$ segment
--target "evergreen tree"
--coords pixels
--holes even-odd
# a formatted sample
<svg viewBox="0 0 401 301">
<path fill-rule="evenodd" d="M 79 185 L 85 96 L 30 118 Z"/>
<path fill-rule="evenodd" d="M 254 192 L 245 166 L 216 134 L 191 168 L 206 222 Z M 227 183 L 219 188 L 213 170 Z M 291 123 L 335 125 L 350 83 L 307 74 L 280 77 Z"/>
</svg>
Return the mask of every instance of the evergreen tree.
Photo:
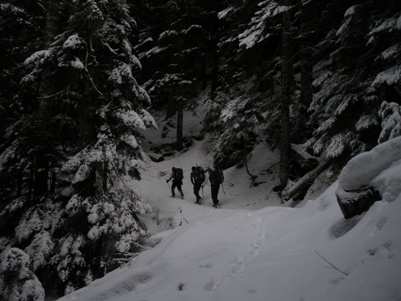
<svg viewBox="0 0 401 301">
<path fill-rule="evenodd" d="M 400 9 L 399 2 L 389 1 L 389 6 L 383 7 L 376 1 L 360 4 L 354 4 L 347 2 L 328 3 L 321 18 L 332 16 L 341 13 L 344 17 L 331 26 L 324 41 L 320 43 L 318 49 L 321 59 L 317 65 L 321 68 L 316 68 L 314 86 L 316 93 L 308 111 L 312 112 L 309 125 L 316 128 L 311 138 L 306 144 L 307 149 L 316 155 L 320 155 L 327 159 L 335 159 L 332 165 L 331 174 L 336 174 L 337 170 L 351 157 L 363 151 L 369 150 L 375 145 L 391 137 L 384 134 L 384 139 L 380 138 L 384 132 L 390 132 L 396 128 L 396 123 L 387 123 L 380 108 L 387 108 L 386 103 L 392 103 L 393 108 L 399 107 L 401 96 L 396 90 L 399 66 L 396 62 L 400 58 L 399 37 L 400 31 L 396 24 Z M 369 15 L 371 22 L 365 22 Z"/>
<path fill-rule="evenodd" d="M 144 20 L 145 32 L 142 37 L 142 42 L 138 47 L 142 52 L 140 56 L 142 62 L 148 73 L 143 75 L 142 80 L 148 89 L 156 107 L 166 107 L 166 118 L 171 118 L 176 115 L 176 141 L 175 145 L 178 150 L 183 149 L 183 110 L 191 110 L 195 105 L 192 100 L 200 90 L 205 88 L 211 63 L 209 57 L 208 51 L 210 40 L 210 13 L 203 7 L 204 3 L 197 4 L 190 1 L 173 2 L 169 1 L 151 1 L 148 8 L 153 14 L 153 18 L 149 20 Z M 143 3 L 139 1 L 137 7 L 142 7 Z"/>
<path fill-rule="evenodd" d="M 282 154 L 280 188 L 286 185 L 288 175 L 293 179 L 303 175 L 292 175 L 290 142 L 298 144 L 325 163 L 315 170 L 320 171 L 330 165 L 333 176 L 349 158 L 376 145 L 401 134 L 400 51 L 400 1 L 388 0 L 385 7 L 378 1 L 278 1 L 196 1 L 137 0 L 128 2 L 121 0 L 95 0 L 49 1 L 8 1 L 0 6 L 0 36 L 1 66 L 0 111 L 2 122 L 0 128 L 0 218 L 1 252 L 8 247 L 20 247 L 32 260 L 32 269 L 47 289 L 53 287 L 61 294 L 85 285 L 117 266 L 115 258 L 129 257 L 140 250 L 139 240 L 148 233 L 138 216 L 150 207 L 127 187 L 123 179 L 127 176 L 139 179 L 142 154 L 137 130 L 157 125 L 146 109 L 150 104 L 149 97 L 138 81 L 148 89 L 153 101 L 153 108 L 167 111 L 167 118 L 177 117 L 177 148 L 183 148 L 183 111 L 193 109 L 198 91 L 210 91 L 210 97 L 205 104 L 204 131 L 211 132 L 216 140 L 215 164 L 223 169 L 244 161 L 257 143 L 273 149 L 280 146 Z M 137 16 L 138 24 L 131 18 L 132 13 Z"/>
<path fill-rule="evenodd" d="M 2 300 L 37 301 L 45 301 L 45 293 L 43 288 L 37 277 L 35 275 L 30 269 L 30 257 L 24 252 L 17 248 L 12 248 L 4 250 L 0 255 L 0 296 Z"/>
<path fill-rule="evenodd" d="M 89 0 L 77 0 L 70 3 L 61 1 L 47 1 L 43 26 L 44 34 L 41 40 L 44 48 L 34 53 L 25 60 L 26 74 L 21 80 L 19 98 L 24 103 L 30 103 L 32 110 L 25 119 L 12 125 L 13 135 L 11 145 L 2 150 L 2 173 L 9 174 L 19 165 L 23 170 L 22 193 L 18 199 L 12 190 L 7 196 L 7 204 L 0 214 L 1 223 L 10 225 L 5 230 L 2 226 L 1 235 L 7 238 L 8 244 L 22 247 L 34 260 L 33 269 L 41 279 L 46 277 L 46 287 L 56 287 L 62 294 L 83 286 L 116 267 L 115 257 L 128 258 L 139 250 L 138 240 L 148 234 L 146 228 L 137 215 L 150 210 L 150 206 L 127 187 L 123 179 L 128 175 L 140 180 L 139 165 L 143 155 L 139 143 L 137 130 L 157 125 L 145 108 L 150 104 L 150 99 L 144 89 L 139 86 L 134 76 L 141 70 L 141 66 L 133 51 L 131 36 L 135 34 L 136 24 L 129 14 L 128 6 L 124 0 L 101 1 Z"/>
<path fill-rule="evenodd" d="M 266 1 L 259 3 L 251 1 L 232 3 L 219 14 L 222 28 L 228 28 L 220 39 L 219 48 L 221 58 L 219 67 L 220 83 L 216 99 L 217 104 L 210 104 L 210 119 L 216 114 L 215 106 L 220 106 L 220 110 L 227 118 L 214 117 L 215 123 L 214 128 L 222 128 L 223 132 L 219 140 L 215 160 L 219 162 L 225 167 L 229 167 L 243 160 L 249 153 L 257 141 L 267 140 L 272 149 L 278 145 L 281 137 L 280 126 L 281 119 L 280 112 L 277 108 L 281 107 L 282 97 L 280 96 L 282 71 L 281 66 L 282 61 L 279 49 L 284 49 L 281 44 L 282 38 L 281 27 L 276 25 L 281 23 L 283 13 L 288 9 L 276 1 Z M 270 138 L 263 137 L 262 132 L 267 132 Z M 246 148 L 243 147 L 244 143 L 243 137 L 247 137 Z M 232 131 L 233 125 L 238 131 Z M 288 106 L 293 100 L 289 99 Z M 293 76 L 291 71 L 289 77 Z M 293 82 L 292 78 L 289 83 Z"/>
<path fill-rule="evenodd" d="M 21 166 L 18 158 L 14 160 L 12 159 L 16 145 L 15 137 L 18 136 L 19 126 L 27 120 L 26 116 L 34 110 L 32 103 L 28 100 L 17 97 L 20 87 L 19 82 L 24 72 L 22 65 L 25 57 L 37 50 L 40 46 L 40 29 L 43 22 L 42 8 L 36 3 L 25 3 L 22 1 L 7 1 L 0 6 L 0 67 L 2 71 L 0 76 L 2 84 L 0 88 L 0 118 L 2 121 L 0 127 L 0 153 L 3 155 L 0 158 L 0 171 L 4 168 L 8 169 L 8 172 L 2 172 L 0 176 L 0 198 L 3 204 L 6 200 L 9 193 L 13 196 L 20 196 L 22 188 L 21 185 L 23 175 Z M 7 162 L 1 159 L 7 157 Z"/>
</svg>

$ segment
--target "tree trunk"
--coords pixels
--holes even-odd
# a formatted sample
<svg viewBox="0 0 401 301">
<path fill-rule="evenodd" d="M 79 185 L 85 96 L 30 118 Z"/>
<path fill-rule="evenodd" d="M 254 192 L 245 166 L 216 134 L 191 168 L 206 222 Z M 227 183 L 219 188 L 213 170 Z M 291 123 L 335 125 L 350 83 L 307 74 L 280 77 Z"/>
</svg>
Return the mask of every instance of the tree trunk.
<svg viewBox="0 0 401 301">
<path fill-rule="evenodd" d="M 313 81 L 313 72 L 314 56 L 315 52 L 313 47 L 314 45 L 314 31 L 316 30 L 317 24 L 316 7 L 315 0 L 309 0 L 311 1 L 305 2 L 301 5 L 300 44 L 300 56 L 301 78 L 301 92 L 299 102 L 299 116 L 297 120 L 297 131 L 299 134 L 297 143 L 303 143 L 305 138 L 308 134 L 307 127 L 308 115 L 307 111 L 313 99 L 313 89 L 312 85 Z"/>
<path fill-rule="evenodd" d="M 103 179 L 102 186 L 103 192 L 107 192 L 108 187 L 107 186 L 108 169 L 108 161 L 105 160 L 103 163 L 103 177 L 102 181 Z"/>
<path fill-rule="evenodd" d="M 219 26 L 219 22 L 217 14 L 217 10 L 213 18 L 213 28 L 211 45 L 212 57 L 211 83 L 211 100 L 215 100 L 216 96 L 216 92 L 219 85 L 218 78 L 218 73 L 219 69 L 218 65 L 219 61 L 218 42 L 219 40 L 218 36 Z"/>
<path fill-rule="evenodd" d="M 47 137 L 50 130 L 46 124 L 48 123 L 53 113 L 52 107 L 54 106 L 54 101 L 52 96 L 56 93 L 52 79 L 52 73 L 49 67 L 43 73 L 39 89 L 39 97 L 40 101 L 39 106 L 39 117 L 38 124 L 40 130 L 36 132 L 38 136 L 37 142 L 33 175 L 33 194 L 34 198 L 40 197 L 42 195 L 48 193 L 49 175 L 49 161 L 46 155 L 47 141 Z M 46 20 L 43 45 L 45 49 L 49 48 L 55 37 L 59 32 L 59 10 L 60 0 L 47 0 L 44 4 L 46 12 Z"/>
<path fill-rule="evenodd" d="M 48 49 L 53 42 L 56 35 L 59 34 L 59 10 L 60 0 L 48 0 L 44 2 L 46 13 L 46 19 L 44 37 L 44 49 Z M 52 76 L 51 72 L 48 68 L 42 76 L 42 79 L 39 92 L 40 94 L 40 111 L 41 115 L 49 113 L 49 108 L 52 102 L 52 98 L 49 96 L 55 93 L 54 89 L 52 86 L 51 76 Z"/>
<path fill-rule="evenodd" d="M 321 173 L 322 172 L 329 167 L 332 161 L 329 160 L 322 163 L 313 170 L 302 177 L 292 189 L 288 191 L 284 191 L 282 194 L 282 199 L 283 201 L 287 201 L 297 196 L 306 190 L 312 185 L 314 181 Z"/>
<path fill-rule="evenodd" d="M 53 194 L 55 193 L 56 183 L 56 172 L 53 168 L 51 175 L 51 182 L 49 190 L 50 193 Z"/>
<path fill-rule="evenodd" d="M 382 200 L 382 195 L 372 187 L 364 187 L 359 190 L 355 191 L 345 191 L 339 188 L 336 192 L 337 200 L 341 210 L 345 219 L 348 219 L 354 216 L 359 215 L 366 211 L 377 201 Z"/>
<path fill-rule="evenodd" d="M 315 0 L 311 0 L 301 5 L 301 35 L 300 39 L 301 47 L 300 53 L 301 57 L 301 92 L 300 101 L 303 107 L 307 109 L 312 101 L 313 91 L 312 87 L 313 77 L 313 57 L 314 53 L 313 46 L 313 40 L 314 32 L 316 25 L 316 9 Z"/>
<path fill-rule="evenodd" d="M 183 148 L 183 105 L 182 100 L 180 100 L 177 107 L 177 131 L 176 135 L 177 137 L 176 146 L 177 150 L 182 150 Z"/>
<path fill-rule="evenodd" d="M 279 176 L 281 189 L 284 189 L 287 184 L 290 154 L 290 127 L 289 108 L 291 100 L 292 90 L 293 74 L 292 51 L 291 15 L 291 11 L 286 11 L 283 15 L 282 50 L 281 48 L 282 56 L 282 71 L 281 78 L 282 76 L 281 101 L 281 130 L 280 153 L 280 163 Z"/>
</svg>

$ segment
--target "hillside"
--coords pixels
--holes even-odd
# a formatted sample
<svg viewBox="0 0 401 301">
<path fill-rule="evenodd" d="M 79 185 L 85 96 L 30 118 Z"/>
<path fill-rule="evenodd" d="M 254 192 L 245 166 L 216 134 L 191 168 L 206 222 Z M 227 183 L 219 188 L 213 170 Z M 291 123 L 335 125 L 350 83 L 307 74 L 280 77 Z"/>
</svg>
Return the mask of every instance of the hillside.
<svg viewBox="0 0 401 301">
<path fill-rule="evenodd" d="M 203 205 L 196 205 L 187 179 L 184 184 L 185 200 L 171 198 L 165 180 L 171 165 L 181 165 L 186 171 L 196 161 L 203 163 L 207 156 L 199 141 L 186 152 L 161 163 L 149 163 L 149 168 L 144 181 L 135 184 L 157 212 L 162 226 L 168 218 L 175 228 L 155 234 L 150 239 L 154 247 L 140 254 L 124 267 L 118 269 L 95 281 L 88 286 L 62 298 L 58 301 L 73 300 L 77 301 L 180 300 L 247 300 L 274 301 L 303 300 L 307 301 L 330 300 L 356 300 L 360 301 L 397 300 L 401 297 L 399 282 L 401 275 L 401 237 L 399 231 L 401 224 L 399 214 L 401 207 L 399 174 L 401 170 L 400 157 L 392 150 L 401 148 L 401 139 L 398 138 L 354 159 L 352 167 L 342 179 L 355 179 L 354 175 L 363 174 L 383 196 L 383 200 L 374 204 L 368 212 L 348 220 L 344 219 L 336 200 L 337 181 L 316 198 L 307 200 L 301 208 L 286 208 L 278 205 L 274 193 L 265 188 L 247 186 L 249 181 L 243 169 L 232 168 L 226 172 L 225 194 L 220 193 L 222 209 L 212 209 L 209 191 L 205 189 L 205 201 Z M 262 167 L 255 164 L 251 170 L 255 171 Z M 366 157 L 373 163 L 366 167 Z M 349 180 L 341 185 L 352 184 Z M 387 154 L 386 160 L 390 165 L 382 160 Z"/>
</svg>

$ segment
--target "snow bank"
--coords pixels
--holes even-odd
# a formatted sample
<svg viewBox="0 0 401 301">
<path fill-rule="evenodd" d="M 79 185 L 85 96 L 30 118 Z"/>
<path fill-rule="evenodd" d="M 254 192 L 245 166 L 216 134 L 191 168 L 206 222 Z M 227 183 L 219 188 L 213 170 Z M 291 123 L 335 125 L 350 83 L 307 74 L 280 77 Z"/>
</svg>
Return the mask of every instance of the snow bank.
<svg viewBox="0 0 401 301">
<path fill-rule="evenodd" d="M 365 152 L 351 159 L 341 172 L 339 178 L 339 186 L 345 191 L 353 191 L 370 185 L 372 180 L 396 161 L 401 160 L 401 137 L 398 137 L 377 146 L 369 152 Z"/>
</svg>

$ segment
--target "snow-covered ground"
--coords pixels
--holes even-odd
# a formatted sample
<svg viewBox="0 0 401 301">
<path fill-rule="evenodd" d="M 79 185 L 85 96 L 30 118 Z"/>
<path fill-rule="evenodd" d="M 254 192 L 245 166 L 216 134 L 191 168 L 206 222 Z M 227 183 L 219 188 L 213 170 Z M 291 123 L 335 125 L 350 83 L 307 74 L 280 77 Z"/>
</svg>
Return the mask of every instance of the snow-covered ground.
<svg viewBox="0 0 401 301">
<path fill-rule="evenodd" d="M 270 189 L 278 183 L 273 174 L 262 172 L 275 163 L 278 157 L 261 148 L 254 151 L 250 164 L 251 172 L 257 173 L 262 184 L 256 187 L 250 185 L 250 180 L 244 168 L 231 168 L 225 172 L 224 192 L 220 191 L 221 209 L 211 208 L 210 185 L 204 187 L 204 205 L 194 205 L 195 199 L 189 179 L 190 167 L 196 164 L 207 166 L 211 161 L 211 150 L 204 141 L 196 142 L 191 149 L 181 154 L 177 154 L 160 163 L 149 162 L 144 168 L 142 181 L 130 184 L 152 205 L 155 211 L 145 218 L 150 231 L 155 234 L 151 237 L 154 247 L 140 254 L 126 267 L 120 268 L 95 281 L 88 286 L 58 300 L 135 301 L 199 300 L 234 301 L 254 300 L 259 301 L 305 301 L 356 300 L 360 301 L 401 300 L 401 138 L 397 138 L 353 159 L 337 181 L 326 189 L 322 184 L 315 185 L 314 190 L 319 195 L 303 202 L 301 207 L 291 208 L 281 206 L 278 196 Z M 383 195 L 383 201 L 376 202 L 369 211 L 359 216 L 345 220 L 337 203 L 336 191 L 357 185 L 373 185 Z M 172 198 L 166 181 L 172 166 L 181 167 L 185 170 L 184 187 L 185 199 Z M 320 195 L 319 188 L 326 190 Z"/>
</svg>

